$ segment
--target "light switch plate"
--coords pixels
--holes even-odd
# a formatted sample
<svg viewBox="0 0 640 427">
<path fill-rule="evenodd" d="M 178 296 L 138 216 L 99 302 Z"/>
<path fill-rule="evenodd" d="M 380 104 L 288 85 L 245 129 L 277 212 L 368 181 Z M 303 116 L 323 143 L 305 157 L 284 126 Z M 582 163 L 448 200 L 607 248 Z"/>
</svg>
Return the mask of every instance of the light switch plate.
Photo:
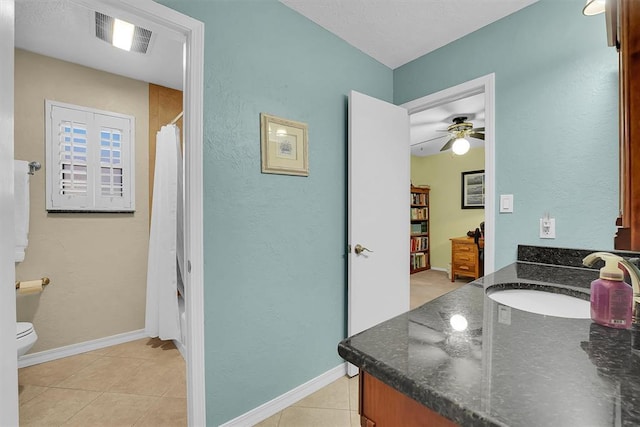
<svg viewBox="0 0 640 427">
<path fill-rule="evenodd" d="M 514 199 L 513 194 L 502 194 L 504 195 L 500 195 L 500 207 L 499 212 L 502 213 L 513 213 L 513 209 Z"/>
</svg>

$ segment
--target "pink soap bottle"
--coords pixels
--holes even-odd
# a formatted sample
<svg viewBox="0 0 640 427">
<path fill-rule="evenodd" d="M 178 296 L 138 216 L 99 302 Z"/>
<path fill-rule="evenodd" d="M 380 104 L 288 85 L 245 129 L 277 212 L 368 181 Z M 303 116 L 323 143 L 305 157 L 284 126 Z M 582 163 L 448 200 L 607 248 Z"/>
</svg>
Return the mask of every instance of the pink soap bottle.
<svg viewBox="0 0 640 427">
<path fill-rule="evenodd" d="M 631 327 L 633 298 L 633 287 L 624 282 L 624 275 L 622 270 L 618 266 L 618 257 L 614 256 L 608 256 L 602 253 L 600 257 L 605 261 L 605 266 L 600 269 L 600 278 L 591 282 L 591 294 L 590 298 L 591 308 L 591 318 L 594 322 L 604 326 L 613 328 L 626 329 Z"/>
</svg>

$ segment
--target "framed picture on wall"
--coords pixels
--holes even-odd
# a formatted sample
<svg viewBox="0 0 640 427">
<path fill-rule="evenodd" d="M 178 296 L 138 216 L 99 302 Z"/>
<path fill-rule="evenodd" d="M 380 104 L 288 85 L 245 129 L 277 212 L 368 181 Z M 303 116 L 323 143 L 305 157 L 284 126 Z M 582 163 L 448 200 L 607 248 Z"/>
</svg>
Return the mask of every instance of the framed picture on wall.
<svg viewBox="0 0 640 427">
<path fill-rule="evenodd" d="M 475 171 L 462 172 L 461 199 L 461 209 L 483 209 L 485 201 L 485 174 L 484 170 L 477 170 Z"/>
<path fill-rule="evenodd" d="M 263 113 L 261 113 L 261 157 L 262 173 L 309 176 L 308 162 L 308 129 L 307 124 L 281 118 Z"/>
</svg>

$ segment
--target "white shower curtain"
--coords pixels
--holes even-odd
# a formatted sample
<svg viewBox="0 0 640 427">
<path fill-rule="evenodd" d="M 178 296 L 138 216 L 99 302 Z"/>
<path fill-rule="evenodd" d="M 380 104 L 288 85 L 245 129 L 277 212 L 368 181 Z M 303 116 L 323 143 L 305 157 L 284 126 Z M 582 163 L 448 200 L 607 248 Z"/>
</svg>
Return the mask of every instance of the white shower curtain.
<svg viewBox="0 0 640 427">
<path fill-rule="evenodd" d="M 163 340 L 181 340 L 177 292 L 178 283 L 182 281 L 180 276 L 183 256 L 182 219 L 183 212 L 182 189 L 182 163 L 179 138 L 180 132 L 176 125 L 166 125 L 158 132 L 156 138 L 156 161 L 155 165 L 147 276 L 146 333 L 151 337 L 158 337 Z"/>
</svg>

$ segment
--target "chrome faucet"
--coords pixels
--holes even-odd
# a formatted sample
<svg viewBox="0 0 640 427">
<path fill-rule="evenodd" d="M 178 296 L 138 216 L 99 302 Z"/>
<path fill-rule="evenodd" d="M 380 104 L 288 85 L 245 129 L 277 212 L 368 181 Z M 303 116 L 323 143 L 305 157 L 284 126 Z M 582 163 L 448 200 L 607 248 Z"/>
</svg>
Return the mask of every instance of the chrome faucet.
<svg viewBox="0 0 640 427">
<path fill-rule="evenodd" d="M 602 259 L 606 257 L 613 259 L 623 266 L 628 273 L 631 279 L 631 283 L 633 290 L 632 325 L 636 327 L 640 327 L 640 270 L 634 263 L 638 262 L 638 258 L 635 258 L 628 260 L 620 256 L 605 252 L 595 252 L 586 256 L 583 260 L 583 265 L 591 267 L 598 259 Z"/>
</svg>

